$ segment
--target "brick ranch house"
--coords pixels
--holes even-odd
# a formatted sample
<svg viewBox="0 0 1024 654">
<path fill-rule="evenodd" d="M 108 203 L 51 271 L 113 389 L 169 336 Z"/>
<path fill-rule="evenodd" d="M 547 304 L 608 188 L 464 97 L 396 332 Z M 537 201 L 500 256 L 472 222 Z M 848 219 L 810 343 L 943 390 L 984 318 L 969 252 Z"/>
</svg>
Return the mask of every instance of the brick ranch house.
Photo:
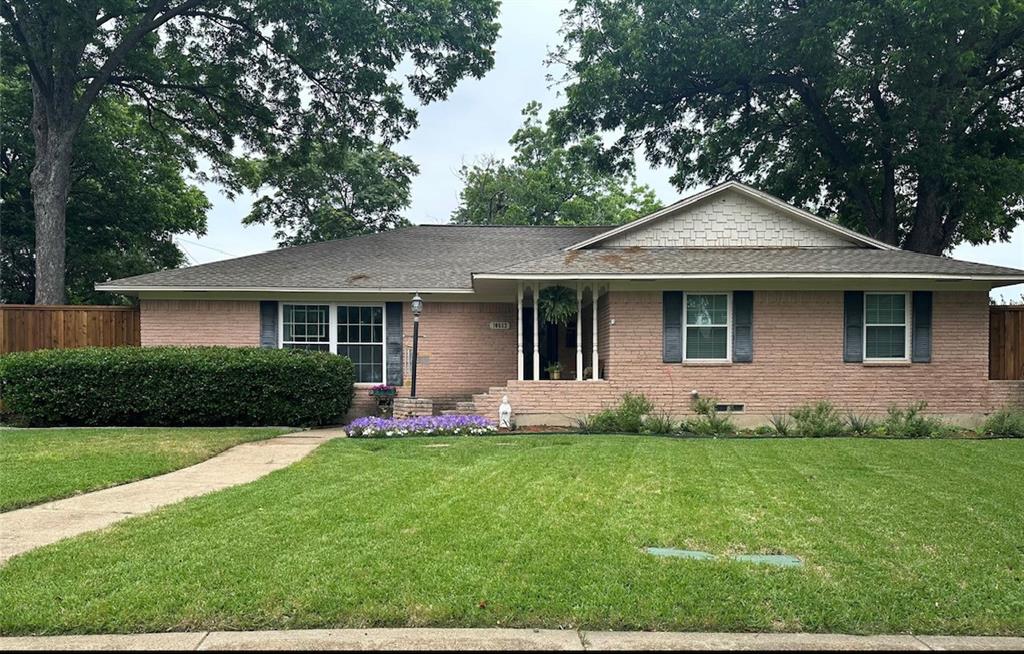
<svg viewBox="0 0 1024 654">
<path fill-rule="evenodd" d="M 1024 281 L 1024 271 L 902 251 L 822 219 L 748 186 L 731 182 L 691 196 L 630 224 L 614 227 L 413 226 L 388 232 L 277 250 L 251 256 L 101 283 L 96 288 L 139 297 L 142 345 L 216 345 L 314 349 L 349 355 L 355 363 L 360 388 L 384 381 L 400 386 L 399 398 L 409 393 L 412 328 L 409 301 L 416 291 L 423 297 L 417 380 L 419 397 L 433 399 L 435 410 L 455 408 L 494 416 L 502 396 L 507 394 L 520 424 L 562 424 L 615 403 L 625 391 L 644 392 L 660 409 L 677 416 L 690 414 L 691 392 L 718 399 L 741 424 L 753 424 L 804 403 L 826 399 L 845 410 L 877 414 L 890 405 L 926 401 L 930 412 L 966 422 L 1005 405 L 1024 403 L 1024 382 L 988 380 L 989 289 Z M 567 286 L 579 309 L 567 325 L 548 324 L 534 307 L 539 293 L 547 286 Z M 369 413 L 374 405 L 367 392 L 357 389 L 353 414 Z M 547 367 L 560 362 L 562 380 L 551 380 Z"/>
</svg>

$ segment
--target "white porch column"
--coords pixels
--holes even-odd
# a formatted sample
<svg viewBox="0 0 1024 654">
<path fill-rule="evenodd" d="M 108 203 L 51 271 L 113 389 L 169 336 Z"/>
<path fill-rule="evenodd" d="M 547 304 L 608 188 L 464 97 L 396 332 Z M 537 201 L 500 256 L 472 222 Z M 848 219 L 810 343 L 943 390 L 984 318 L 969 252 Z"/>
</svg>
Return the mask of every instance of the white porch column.
<svg viewBox="0 0 1024 654">
<path fill-rule="evenodd" d="M 540 283 L 535 281 L 532 288 L 533 293 L 533 379 L 536 381 L 540 380 L 540 364 L 539 341 L 539 301 Z"/>
<path fill-rule="evenodd" d="M 583 381 L 583 361 L 582 338 L 583 285 L 577 282 L 577 309 L 576 332 L 576 377 L 577 381 Z"/>
<path fill-rule="evenodd" d="M 599 290 L 597 284 L 591 286 L 592 292 L 592 379 L 595 380 L 599 379 L 598 331 L 598 302 Z"/>
<path fill-rule="evenodd" d="M 523 336 L 523 321 L 522 317 L 523 313 L 524 295 L 523 282 L 517 283 L 517 344 L 518 380 L 524 380 L 524 359 Z"/>
</svg>

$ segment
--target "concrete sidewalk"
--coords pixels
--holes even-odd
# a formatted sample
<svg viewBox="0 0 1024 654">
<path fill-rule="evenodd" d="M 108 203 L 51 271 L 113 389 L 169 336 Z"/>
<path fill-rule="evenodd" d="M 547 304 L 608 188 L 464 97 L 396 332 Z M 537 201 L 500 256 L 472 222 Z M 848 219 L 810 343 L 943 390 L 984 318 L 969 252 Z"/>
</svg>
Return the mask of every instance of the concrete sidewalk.
<svg viewBox="0 0 1024 654">
<path fill-rule="evenodd" d="M 27 637 L 0 638 L 0 650 L 128 650 L 133 649 L 166 650 L 576 650 L 931 650 L 1024 650 L 1024 638 L 890 635 L 863 636 L 819 634 L 610 632 L 513 629 L 411 629 L 351 629 L 239 632 L 201 632 L 124 635 Z"/>
<path fill-rule="evenodd" d="M 271 439 L 238 445 L 195 465 L 162 475 L 52 502 L 0 514 L 0 564 L 12 557 L 30 550 L 87 532 L 104 528 L 116 522 L 184 499 L 252 481 L 301 459 L 327 440 L 345 435 L 342 429 L 323 429 L 295 433 Z"/>
</svg>

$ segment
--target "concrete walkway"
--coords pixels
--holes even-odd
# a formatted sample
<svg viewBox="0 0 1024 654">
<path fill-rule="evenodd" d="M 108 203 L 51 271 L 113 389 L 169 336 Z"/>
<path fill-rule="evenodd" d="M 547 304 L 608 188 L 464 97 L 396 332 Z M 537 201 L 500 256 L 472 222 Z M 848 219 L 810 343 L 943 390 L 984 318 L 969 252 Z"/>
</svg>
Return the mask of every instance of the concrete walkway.
<svg viewBox="0 0 1024 654">
<path fill-rule="evenodd" d="M 338 629 L 252 632 L 204 632 L 82 636 L 24 637 L 0 638 L 0 650 L 97 650 L 101 649 L 198 650 L 576 650 L 947 650 L 1024 650 L 1024 638 L 933 636 L 861 636 L 816 634 L 605 632 L 514 629 Z"/>
<path fill-rule="evenodd" d="M 325 441 L 345 434 L 340 428 L 299 432 L 267 440 L 238 445 L 195 465 L 162 475 L 52 502 L 0 514 L 0 564 L 12 557 L 30 550 L 87 532 L 104 528 L 119 521 L 184 499 L 252 481 L 301 459 Z"/>
</svg>

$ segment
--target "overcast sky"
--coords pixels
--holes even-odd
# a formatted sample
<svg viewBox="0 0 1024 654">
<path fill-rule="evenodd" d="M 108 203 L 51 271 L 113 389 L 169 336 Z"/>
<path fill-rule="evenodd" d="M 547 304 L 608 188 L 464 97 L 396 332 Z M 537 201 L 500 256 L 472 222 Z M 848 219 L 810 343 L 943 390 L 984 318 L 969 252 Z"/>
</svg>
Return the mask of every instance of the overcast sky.
<svg viewBox="0 0 1024 654">
<path fill-rule="evenodd" d="M 503 0 L 500 18 L 501 35 L 497 43 L 495 66 L 482 80 L 464 80 L 447 100 L 420 109 L 419 126 L 409 139 L 395 149 L 413 158 L 421 170 L 412 187 L 412 203 L 406 214 L 413 223 L 445 223 L 458 203 L 460 183 L 456 173 L 463 162 L 472 162 L 483 155 L 507 156 L 511 151 L 507 141 L 522 122 L 521 110 L 530 100 L 540 100 L 547 109 L 561 102 L 557 89 L 550 88 L 544 59 L 549 48 L 559 42 L 560 4 L 549 0 Z M 205 237 L 188 236 L 177 240 L 193 262 L 200 263 L 273 249 L 276 245 L 269 226 L 243 226 L 240 219 L 248 213 L 252 198 L 244 196 L 229 201 L 217 186 L 208 185 L 204 188 L 213 205 Z M 1024 227 L 1018 227 L 1009 243 L 959 247 L 951 254 L 960 259 L 1024 268 Z M 643 162 L 638 162 L 638 180 L 651 186 L 664 204 L 699 189 L 676 190 L 668 181 L 669 169 L 652 169 Z M 1015 298 L 1024 293 L 1024 285 L 995 291 Z"/>
</svg>

